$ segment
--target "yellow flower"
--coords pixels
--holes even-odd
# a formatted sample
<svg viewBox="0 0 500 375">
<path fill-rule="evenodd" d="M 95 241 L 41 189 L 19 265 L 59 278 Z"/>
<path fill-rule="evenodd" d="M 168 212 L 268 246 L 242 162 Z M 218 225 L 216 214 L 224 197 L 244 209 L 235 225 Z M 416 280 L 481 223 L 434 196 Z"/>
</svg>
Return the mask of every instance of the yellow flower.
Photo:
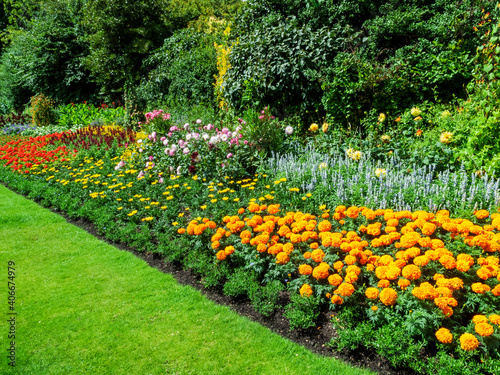
<svg viewBox="0 0 500 375">
<path fill-rule="evenodd" d="M 207 208 L 207 206 L 206 205 L 202 205 L 200 208 L 203 210 Z"/>
<path fill-rule="evenodd" d="M 178 217 L 183 217 L 184 215 L 184 213 L 180 213 L 179 212 Z"/>
<path fill-rule="evenodd" d="M 443 132 L 440 137 L 440 142 L 444 144 L 448 144 L 452 142 L 453 138 L 453 133 L 449 132 L 445 131 L 447 132 Z"/>
<path fill-rule="evenodd" d="M 312 123 L 309 129 L 309 130 L 314 132 L 318 130 L 319 128 L 317 124 L 316 123 Z"/>
<path fill-rule="evenodd" d="M 211 201 L 212 203 L 216 203 L 217 201 L 217 199 L 212 199 Z"/>
<path fill-rule="evenodd" d="M 451 114 L 449 110 L 446 110 L 442 112 L 441 115 L 442 118 L 446 118 L 451 116 Z"/>
<path fill-rule="evenodd" d="M 378 122 L 382 123 L 385 122 L 386 116 L 384 113 L 380 113 L 378 117 Z"/>
<path fill-rule="evenodd" d="M 410 112 L 413 117 L 417 117 L 421 114 L 421 110 L 419 108 L 415 107 L 413 107 Z"/>
<path fill-rule="evenodd" d="M 328 167 L 327 163 L 324 162 L 322 163 L 318 166 L 318 169 L 323 170 L 321 169 L 326 169 Z"/>
<path fill-rule="evenodd" d="M 116 209 L 121 210 L 123 209 L 123 207 L 119 207 Z"/>
<path fill-rule="evenodd" d="M 325 133 L 328 131 L 329 125 L 328 123 L 323 123 L 322 127 L 322 131 Z"/>
<path fill-rule="evenodd" d="M 378 168 L 375 170 L 375 174 L 378 179 L 380 176 L 385 177 L 387 173 L 386 169 L 381 168 Z"/>
<path fill-rule="evenodd" d="M 392 138 L 388 135 L 382 135 L 381 138 L 382 142 L 387 143 L 389 143 L 391 139 Z"/>
<path fill-rule="evenodd" d="M 173 226 L 177 226 L 178 224 L 178 222 L 173 222 L 172 224 Z"/>
</svg>

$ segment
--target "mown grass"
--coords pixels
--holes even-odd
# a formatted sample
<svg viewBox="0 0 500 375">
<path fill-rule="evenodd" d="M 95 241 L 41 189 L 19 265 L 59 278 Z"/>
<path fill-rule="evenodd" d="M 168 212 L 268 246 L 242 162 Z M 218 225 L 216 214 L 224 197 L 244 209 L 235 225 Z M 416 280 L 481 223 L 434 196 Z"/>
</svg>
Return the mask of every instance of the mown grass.
<svg viewBox="0 0 500 375">
<path fill-rule="evenodd" d="M 351 367 L 334 359 L 318 356 L 233 312 L 227 307 L 214 304 L 195 289 L 178 284 L 172 276 L 151 268 L 146 263 L 127 252 L 121 251 L 93 237 L 84 231 L 67 223 L 63 218 L 14 193 L 0 185 L 0 248 L 2 317 L 7 317 L 7 261 L 14 261 L 16 272 L 16 294 L 15 309 L 18 314 L 16 329 L 16 368 L 9 367 L 6 355 L 1 355 L 0 372 L 4 374 L 288 374 L 367 374 L 370 372 Z M 2 318 L 1 349 L 7 349 L 8 323 Z"/>
</svg>

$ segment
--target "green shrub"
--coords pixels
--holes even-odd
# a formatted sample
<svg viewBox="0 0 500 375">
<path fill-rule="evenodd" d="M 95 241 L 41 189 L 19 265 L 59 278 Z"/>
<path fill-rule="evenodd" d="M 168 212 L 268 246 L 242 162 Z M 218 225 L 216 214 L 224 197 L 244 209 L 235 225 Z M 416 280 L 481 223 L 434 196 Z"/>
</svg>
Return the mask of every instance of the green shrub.
<svg viewBox="0 0 500 375">
<path fill-rule="evenodd" d="M 253 306 L 256 310 L 258 312 L 264 316 L 268 317 L 274 312 L 276 308 L 280 307 L 277 303 L 280 293 L 284 288 L 283 284 L 277 280 L 273 280 L 265 286 L 250 290 L 250 298 Z"/>
<path fill-rule="evenodd" d="M 178 101 L 184 101 L 190 105 L 204 103 L 214 105 L 213 88 L 214 76 L 217 72 L 216 59 L 216 51 L 214 45 L 220 39 L 217 35 L 207 34 L 203 32 L 197 32 L 192 29 L 185 29 L 177 32 L 169 38 L 165 39 L 163 46 L 153 52 L 149 58 L 145 60 L 143 66 L 149 72 L 147 78 L 143 79 L 137 91 L 139 96 L 151 106 L 161 105 L 169 98 L 174 98 Z"/>
<path fill-rule="evenodd" d="M 290 329 L 294 330 L 299 328 L 304 329 L 315 326 L 317 320 L 320 312 L 320 302 L 319 298 L 314 296 L 304 297 L 299 294 L 291 294 L 291 303 L 285 307 L 285 316 L 289 321 Z"/>
</svg>

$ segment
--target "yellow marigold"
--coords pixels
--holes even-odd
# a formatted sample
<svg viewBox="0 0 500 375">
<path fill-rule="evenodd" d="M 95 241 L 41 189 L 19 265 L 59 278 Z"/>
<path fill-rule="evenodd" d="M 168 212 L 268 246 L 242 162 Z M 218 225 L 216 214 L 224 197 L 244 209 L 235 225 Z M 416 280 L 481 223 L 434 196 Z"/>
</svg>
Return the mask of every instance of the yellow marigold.
<svg viewBox="0 0 500 375">
<path fill-rule="evenodd" d="M 396 302 L 397 297 L 397 293 L 394 289 L 390 288 L 384 288 L 380 293 L 380 301 L 386 305 L 387 306 L 391 306 L 395 304 Z"/>
<path fill-rule="evenodd" d="M 379 295 L 379 290 L 376 288 L 371 287 L 366 289 L 365 294 L 366 297 L 373 300 L 373 299 L 377 299 Z"/>
<path fill-rule="evenodd" d="M 319 128 L 317 124 L 316 123 L 312 123 L 310 126 L 309 130 L 313 132 L 316 132 Z"/>
<path fill-rule="evenodd" d="M 403 277 L 404 277 L 410 280 L 416 280 L 420 278 L 421 276 L 421 271 L 419 267 L 415 265 L 408 265 L 403 268 L 402 273 Z"/>
<path fill-rule="evenodd" d="M 342 285 L 343 280 L 341 276 L 337 274 L 333 274 L 328 277 L 328 281 L 330 285 L 335 286 L 339 286 L 341 283 Z"/>
<path fill-rule="evenodd" d="M 355 289 L 353 285 L 348 283 L 343 283 L 338 286 L 338 288 L 333 292 L 340 295 L 341 296 L 346 297 L 350 296 L 354 293 Z"/>
<path fill-rule="evenodd" d="M 444 328 L 441 328 L 437 330 L 435 334 L 437 339 L 442 343 L 451 343 L 453 339 L 453 335 L 452 334 L 448 329 Z"/>
<path fill-rule="evenodd" d="M 221 250 L 219 251 L 218 251 L 216 255 L 217 259 L 221 261 L 226 259 L 226 255 L 225 251 Z"/>
<path fill-rule="evenodd" d="M 282 264 L 282 265 L 287 264 L 290 260 L 290 258 L 288 254 L 284 252 L 281 252 L 276 255 L 277 263 Z"/>
<path fill-rule="evenodd" d="M 313 293 L 313 291 L 310 285 L 306 284 L 304 284 L 300 289 L 300 295 L 304 297 L 308 297 L 312 295 Z"/>
<path fill-rule="evenodd" d="M 476 293 L 479 294 L 483 294 L 486 292 L 490 291 L 492 289 L 487 285 L 479 282 L 477 283 L 473 283 L 471 286 L 472 290 Z"/>
<path fill-rule="evenodd" d="M 477 338 L 473 335 L 469 333 L 465 333 L 460 336 L 460 340 L 461 348 L 466 351 L 471 351 L 475 350 L 479 346 L 479 342 Z"/>
<path fill-rule="evenodd" d="M 372 306 L 371 309 L 373 311 L 377 311 L 378 310 L 378 306 Z"/>
</svg>

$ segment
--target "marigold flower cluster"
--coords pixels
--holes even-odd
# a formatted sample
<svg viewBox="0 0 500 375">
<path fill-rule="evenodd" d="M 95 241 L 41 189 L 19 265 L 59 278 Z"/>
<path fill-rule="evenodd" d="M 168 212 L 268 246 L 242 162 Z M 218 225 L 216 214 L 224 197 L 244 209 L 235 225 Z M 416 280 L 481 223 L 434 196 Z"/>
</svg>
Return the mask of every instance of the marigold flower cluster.
<svg viewBox="0 0 500 375">
<path fill-rule="evenodd" d="M 499 253 L 500 249 L 500 214 L 478 211 L 474 214 L 478 220 L 491 220 L 491 223 L 476 224 L 469 220 L 450 218 L 449 212 L 444 210 L 433 213 L 422 211 L 414 212 L 339 206 L 334 209 L 331 219 L 300 212 L 280 212 L 280 205 L 260 205 L 253 203 L 246 208 L 238 209 L 238 215 L 224 217 L 222 225 L 217 227 L 214 223 L 191 221 L 186 230 L 187 235 L 198 235 L 210 229 L 212 247 L 218 261 L 224 261 L 234 252 L 234 248 L 225 246 L 226 239 L 233 235 L 237 235 L 237 240 L 253 249 L 255 257 L 263 257 L 279 266 L 296 266 L 296 275 L 302 283 L 300 295 L 311 296 L 318 285 L 320 291 L 330 287 L 327 298 L 334 306 L 369 298 L 371 314 L 378 313 L 397 304 L 399 296 L 406 294 L 421 301 L 428 312 L 441 311 L 440 317 L 444 323 L 466 302 L 470 293 L 479 295 L 490 293 L 494 298 L 500 295 Z M 479 344 L 475 335 L 486 337 L 499 331 L 500 315 L 492 314 L 490 320 L 477 322 L 474 333 L 460 335 L 459 341 L 463 350 L 474 350 Z M 453 341 L 453 332 L 443 327 L 436 332 L 436 338 L 439 342 L 448 344 Z M 344 230 L 346 220 L 350 220 L 349 229 L 356 223 L 358 230 Z M 468 248 L 480 249 L 483 255 L 477 257 L 477 251 L 467 252 Z M 463 244 L 457 247 L 453 245 L 454 241 Z M 459 248 L 461 252 L 449 250 Z"/>
</svg>

